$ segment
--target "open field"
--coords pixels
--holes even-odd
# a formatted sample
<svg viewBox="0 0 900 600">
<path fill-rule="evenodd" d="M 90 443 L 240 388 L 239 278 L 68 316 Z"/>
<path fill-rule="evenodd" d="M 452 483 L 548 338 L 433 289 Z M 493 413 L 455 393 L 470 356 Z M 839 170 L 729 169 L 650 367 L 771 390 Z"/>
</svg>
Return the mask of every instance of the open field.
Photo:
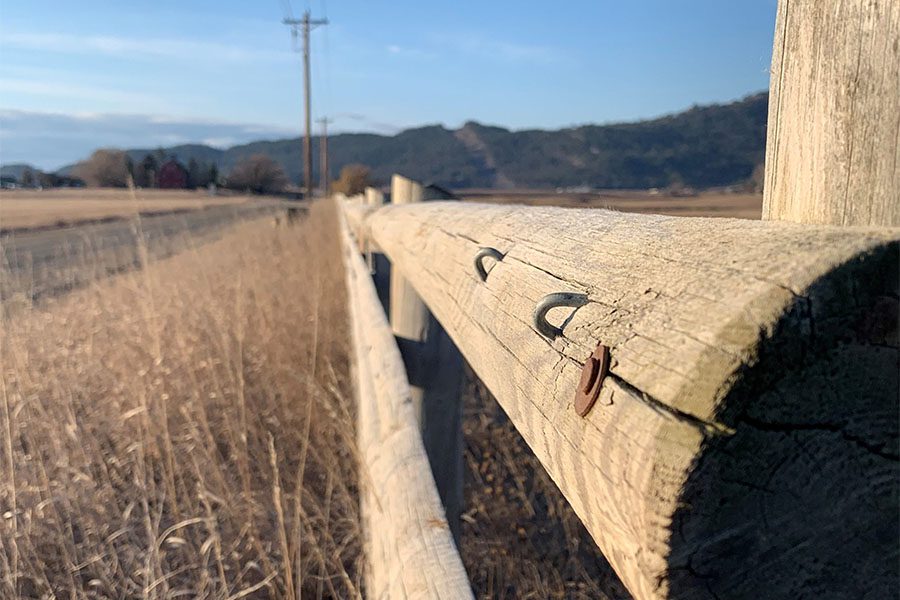
<svg viewBox="0 0 900 600">
<path fill-rule="evenodd" d="M 462 190 L 459 195 L 465 200 L 498 203 L 515 203 L 536 206 L 557 206 L 575 208 L 605 208 L 625 212 L 700 217 L 728 217 L 750 219 L 761 219 L 762 195 L 746 193 L 703 192 L 695 196 L 674 196 L 661 194 L 652 194 L 646 191 L 609 191 L 597 193 L 556 193 L 552 191 L 526 190 L 501 191 L 497 190 Z"/>
<path fill-rule="evenodd" d="M 57 188 L 49 190 L 5 190 L 0 193 L 0 226 L 3 230 L 71 225 L 75 223 L 130 216 L 138 212 L 145 214 L 198 209 L 212 206 L 235 205 L 259 201 L 255 198 L 243 195 L 210 196 L 204 191 L 143 189 L 137 191 L 137 202 L 127 189 L 107 189 L 99 188 L 65 189 Z"/>
<path fill-rule="evenodd" d="M 160 213 L 94 222 L 87 222 L 71 226 L 14 230 L 0 235 L 0 301 L 4 302 L 16 295 L 32 301 L 75 288 L 90 281 L 139 266 L 142 260 L 162 258 L 213 239 L 235 223 L 260 218 L 282 210 L 277 202 L 267 201 L 200 208 L 173 213 Z"/>
</svg>

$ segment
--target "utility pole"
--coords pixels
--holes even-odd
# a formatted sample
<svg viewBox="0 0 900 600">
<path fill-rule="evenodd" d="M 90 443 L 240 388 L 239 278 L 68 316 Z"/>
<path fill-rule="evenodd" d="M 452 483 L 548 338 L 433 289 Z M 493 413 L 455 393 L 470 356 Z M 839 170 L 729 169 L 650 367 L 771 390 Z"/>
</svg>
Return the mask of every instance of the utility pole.
<svg viewBox="0 0 900 600">
<path fill-rule="evenodd" d="M 328 138 L 327 125 L 334 120 L 323 117 L 316 121 L 322 125 L 322 129 L 320 137 L 320 185 L 323 191 L 323 195 L 327 198 L 329 194 L 329 179 L 328 156 Z"/>
<path fill-rule="evenodd" d="M 310 77 L 310 30 L 318 26 L 328 24 L 328 19 L 311 19 L 309 9 L 304 14 L 302 19 L 284 18 L 283 23 L 291 26 L 293 36 L 297 35 L 298 30 L 302 32 L 303 42 L 304 92 L 305 121 L 304 152 L 304 176 L 306 192 L 306 198 L 312 198 L 313 192 L 312 169 L 311 132 L 311 100 Z"/>
</svg>

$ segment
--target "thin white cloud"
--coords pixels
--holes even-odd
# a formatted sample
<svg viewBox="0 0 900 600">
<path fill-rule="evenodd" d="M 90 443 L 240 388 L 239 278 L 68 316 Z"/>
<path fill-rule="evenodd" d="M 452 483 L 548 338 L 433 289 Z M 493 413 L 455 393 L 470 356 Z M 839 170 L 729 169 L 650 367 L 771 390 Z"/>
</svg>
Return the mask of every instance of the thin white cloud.
<svg viewBox="0 0 900 600">
<path fill-rule="evenodd" d="M 373 130 L 380 133 L 393 135 L 408 127 L 406 126 L 380 121 L 359 113 L 344 112 L 335 114 L 333 117 L 339 121 L 353 121 L 363 124 L 369 130 Z"/>
<path fill-rule="evenodd" d="M 33 123 L 45 123 L 51 119 L 69 122 L 103 122 L 107 125 L 120 124 L 130 127 L 136 125 L 153 129 L 163 130 L 169 127 L 192 127 L 212 129 L 217 128 L 225 128 L 250 134 L 281 135 L 295 135 L 295 129 L 290 127 L 212 119 L 187 116 L 156 114 L 101 112 L 63 112 L 35 111 L 12 108 L 0 108 L 0 120 Z"/>
<path fill-rule="evenodd" d="M 50 81 L 42 81 L 14 78 L 0 78 L 0 93 L 17 93 L 38 96 L 75 99 L 98 100 L 109 102 L 134 103 L 140 103 L 144 104 L 156 100 L 150 96 L 144 94 L 97 86 L 92 86 Z M 91 113 L 82 113 L 82 118 L 91 118 L 83 116 Z"/>
<path fill-rule="evenodd" d="M 2 38 L 2 47 L 44 51 L 72 54 L 96 54 L 131 59 L 154 58 L 172 58 L 226 62 L 247 62 L 263 60 L 273 62 L 292 60 L 292 53 L 286 48 L 282 50 L 253 48 L 213 42 L 202 42 L 179 38 L 136 38 L 102 35 L 80 35 L 60 33 L 5 32 Z"/>
<path fill-rule="evenodd" d="M 211 137 L 201 140 L 201 143 L 212 147 L 225 149 L 225 148 L 236 145 L 240 142 L 236 137 Z"/>
<path fill-rule="evenodd" d="M 431 59 L 435 57 L 434 53 L 421 49 L 402 46 L 392 44 L 387 46 L 388 53 L 396 56 L 419 59 Z"/>
<path fill-rule="evenodd" d="M 104 116 L 103 113 L 91 112 L 76 112 L 69 115 L 73 120 L 88 121 L 95 121 L 102 120 Z M 7 111 L 0 111 L 0 118 L 2 118 Z"/>
<path fill-rule="evenodd" d="M 472 33 L 465 33 L 449 34 L 441 33 L 430 36 L 435 43 L 458 52 L 494 60 L 501 60 L 509 62 L 548 64 L 560 61 L 563 57 L 559 50 L 549 46 L 538 44 L 526 44 L 495 39 Z"/>
<path fill-rule="evenodd" d="M 190 139 L 181 134 L 175 133 L 163 133 L 155 136 L 155 141 L 162 143 L 166 145 L 175 145 L 185 143 L 190 141 Z"/>
</svg>

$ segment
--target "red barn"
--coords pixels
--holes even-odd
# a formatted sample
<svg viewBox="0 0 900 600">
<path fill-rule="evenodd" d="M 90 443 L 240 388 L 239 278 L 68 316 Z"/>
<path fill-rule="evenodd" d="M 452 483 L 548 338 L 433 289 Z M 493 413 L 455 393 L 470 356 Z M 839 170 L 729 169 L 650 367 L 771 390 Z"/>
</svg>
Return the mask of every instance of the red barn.
<svg viewBox="0 0 900 600">
<path fill-rule="evenodd" d="M 160 166 L 158 173 L 158 187 L 166 189 L 184 189 L 188 187 L 188 174 L 186 169 L 175 159 L 171 159 Z"/>
</svg>

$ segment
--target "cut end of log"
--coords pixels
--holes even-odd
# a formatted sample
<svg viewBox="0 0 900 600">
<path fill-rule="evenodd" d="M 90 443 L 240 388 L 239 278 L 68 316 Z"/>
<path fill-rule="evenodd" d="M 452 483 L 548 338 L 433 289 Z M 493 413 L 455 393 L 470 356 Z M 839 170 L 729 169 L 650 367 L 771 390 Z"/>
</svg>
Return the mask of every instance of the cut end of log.
<svg viewBox="0 0 900 600">
<path fill-rule="evenodd" d="M 900 464 L 898 458 L 898 397 L 900 390 L 900 355 L 898 351 L 898 243 L 889 243 L 859 256 L 824 275 L 794 301 L 757 349 L 757 363 L 742 370 L 723 404 L 719 420 L 733 430 L 733 435 L 708 437 L 684 483 L 671 524 L 667 570 L 659 580 L 669 598 L 725 598 L 746 597 L 793 598 L 820 595 L 853 598 L 868 590 L 878 597 L 887 597 L 900 579 L 900 547 L 896 536 L 900 525 Z"/>
</svg>

